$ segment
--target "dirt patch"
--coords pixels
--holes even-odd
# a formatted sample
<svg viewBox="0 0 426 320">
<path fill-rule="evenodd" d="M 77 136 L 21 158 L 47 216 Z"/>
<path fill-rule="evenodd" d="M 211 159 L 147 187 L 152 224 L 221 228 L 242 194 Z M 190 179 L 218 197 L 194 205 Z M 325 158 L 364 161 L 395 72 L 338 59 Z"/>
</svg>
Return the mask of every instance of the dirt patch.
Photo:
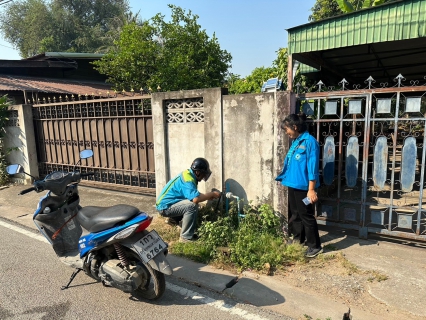
<svg viewBox="0 0 426 320">
<path fill-rule="evenodd" d="M 376 271 L 366 270 L 362 270 L 347 260 L 341 252 L 337 251 L 332 251 L 319 256 L 316 259 L 310 260 L 305 264 L 295 265 L 276 273 L 274 276 L 283 281 L 303 291 L 315 293 L 324 298 L 324 301 L 333 301 L 342 302 L 352 309 L 357 308 L 377 316 L 377 319 L 398 320 L 404 319 L 411 320 L 418 320 L 420 318 L 389 306 L 376 299 L 369 294 L 369 288 L 382 281 L 387 281 L 387 276 Z M 309 314 L 302 319 L 310 319 Z"/>
</svg>

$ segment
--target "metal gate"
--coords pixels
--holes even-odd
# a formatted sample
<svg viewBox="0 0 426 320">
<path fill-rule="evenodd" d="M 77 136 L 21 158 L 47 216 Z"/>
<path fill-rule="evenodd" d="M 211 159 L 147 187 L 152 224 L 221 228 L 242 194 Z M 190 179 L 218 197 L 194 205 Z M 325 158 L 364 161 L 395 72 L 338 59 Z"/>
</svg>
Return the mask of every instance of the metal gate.
<svg viewBox="0 0 426 320">
<path fill-rule="evenodd" d="M 71 171 L 79 159 L 79 152 L 84 149 L 93 149 L 94 157 L 83 161 L 80 171 L 85 172 L 95 172 L 95 176 L 87 178 L 82 184 L 104 188 L 142 193 L 155 193 L 155 178 L 153 132 L 151 106 L 151 97 L 147 95 L 106 99 L 86 100 L 80 96 L 78 101 L 58 101 L 53 103 L 33 105 L 33 115 L 35 127 L 39 172 L 42 177 L 55 170 Z"/>
<path fill-rule="evenodd" d="M 340 83 L 341 87 L 339 91 L 324 91 L 324 85 L 321 81 L 317 84 L 319 91 L 310 93 L 298 93 L 296 107 L 309 116 L 310 132 L 320 142 L 320 172 L 321 186 L 318 191 L 320 200 L 316 208 L 317 220 L 319 224 L 329 225 L 358 230 L 360 237 L 367 238 L 369 233 L 426 241 L 425 165 L 426 85 L 412 80 L 409 86 L 403 86 L 404 78 L 400 75 L 395 79 L 396 85 L 389 88 L 387 83 L 380 84 L 380 88 L 373 88 L 374 79 L 370 78 L 366 80 L 366 86 L 363 90 L 356 85 L 354 90 L 347 90 L 347 82 L 344 78 Z"/>
</svg>

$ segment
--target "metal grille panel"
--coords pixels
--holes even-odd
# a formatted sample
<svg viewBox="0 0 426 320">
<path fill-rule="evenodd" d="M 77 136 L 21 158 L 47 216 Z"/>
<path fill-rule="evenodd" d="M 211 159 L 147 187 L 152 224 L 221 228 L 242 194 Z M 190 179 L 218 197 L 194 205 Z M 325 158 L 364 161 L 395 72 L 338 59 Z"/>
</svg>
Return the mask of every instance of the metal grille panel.
<svg viewBox="0 0 426 320">
<path fill-rule="evenodd" d="M 155 179 L 153 129 L 150 96 L 127 97 L 98 100 L 72 101 L 61 103 L 34 105 L 33 110 L 37 144 L 40 176 L 44 176 L 54 170 L 72 170 L 73 166 L 79 159 L 79 152 L 84 149 L 93 149 L 94 157 L 83 161 L 81 168 L 82 172 L 95 172 L 95 176 L 87 178 L 83 184 L 121 190 L 130 190 L 134 192 L 151 193 L 155 192 Z"/>
<path fill-rule="evenodd" d="M 426 142 L 426 85 L 404 87 L 402 83 L 403 77 L 399 76 L 395 79 L 397 85 L 389 88 L 384 85 L 380 88 L 373 88 L 370 82 L 368 88 L 356 90 L 345 90 L 326 92 L 321 92 L 298 94 L 296 110 L 304 111 L 309 117 L 309 131 L 320 143 L 321 155 L 320 172 L 321 186 L 318 191 L 321 201 L 317 207 L 317 219 L 320 224 L 331 225 L 358 230 L 361 237 L 367 237 L 368 233 L 372 233 L 405 238 L 426 241 L 426 202 L 424 198 L 426 187 L 425 172 L 426 151 L 424 147 Z"/>
</svg>

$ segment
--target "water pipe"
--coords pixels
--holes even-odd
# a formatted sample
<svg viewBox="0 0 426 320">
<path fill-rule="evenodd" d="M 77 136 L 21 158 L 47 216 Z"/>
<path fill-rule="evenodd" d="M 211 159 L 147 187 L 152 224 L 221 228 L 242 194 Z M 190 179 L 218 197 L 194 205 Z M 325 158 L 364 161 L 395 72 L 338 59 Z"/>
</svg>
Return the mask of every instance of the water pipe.
<svg viewBox="0 0 426 320">
<path fill-rule="evenodd" d="M 225 200 L 225 210 L 227 216 L 229 213 L 229 201 L 227 197 Z M 226 182 L 225 187 L 225 193 L 229 192 L 229 184 L 230 183 Z"/>
<path fill-rule="evenodd" d="M 241 214 L 240 205 L 240 199 L 237 195 L 236 197 L 232 192 L 227 192 L 225 195 L 227 199 L 231 199 L 232 198 L 236 199 L 237 205 L 238 217 L 238 221 L 240 221 L 240 218 L 244 218 L 246 216 L 243 214 Z"/>
</svg>

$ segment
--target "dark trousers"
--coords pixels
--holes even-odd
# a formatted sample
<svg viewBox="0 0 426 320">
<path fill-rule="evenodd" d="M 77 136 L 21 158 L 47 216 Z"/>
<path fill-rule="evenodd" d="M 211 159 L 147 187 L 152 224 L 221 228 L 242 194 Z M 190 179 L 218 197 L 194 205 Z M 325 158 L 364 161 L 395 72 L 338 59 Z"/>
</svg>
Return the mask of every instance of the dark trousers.
<svg viewBox="0 0 426 320">
<path fill-rule="evenodd" d="M 307 191 L 291 188 L 289 186 L 288 190 L 289 212 L 289 218 L 288 222 L 289 226 L 289 232 L 293 234 L 294 238 L 303 243 L 306 236 L 306 245 L 311 248 L 318 248 L 322 245 L 319 237 L 318 226 L 314 214 L 314 209 L 313 204 L 305 205 L 302 200 L 306 197 Z"/>
</svg>

